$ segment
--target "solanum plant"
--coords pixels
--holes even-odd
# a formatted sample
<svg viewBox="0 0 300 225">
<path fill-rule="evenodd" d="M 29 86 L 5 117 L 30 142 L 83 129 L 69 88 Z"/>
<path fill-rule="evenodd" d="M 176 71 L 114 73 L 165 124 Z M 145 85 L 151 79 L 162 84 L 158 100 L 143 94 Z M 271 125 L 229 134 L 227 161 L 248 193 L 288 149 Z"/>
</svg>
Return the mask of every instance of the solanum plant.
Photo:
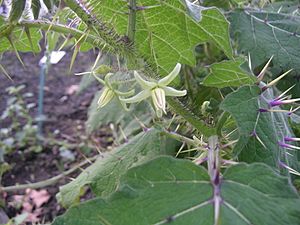
<svg viewBox="0 0 300 225">
<path fill-rule="evenodd" d="M 217 1 L 159 0 L 90 0 L 38 1 L 13 0 L 0 18 L 0 52 L 14 50 L 20 59 L 18 51 L 40 51 L 39 43 L 44 33 L 50 43 L 50 34 L 61 35 L 55 49 L 74 46 L 74 59 L 78 51 L 86 51 L 93 48 L 100 52 L 91 71 L 80 73 L 86 76 L 94 76 L 104 87 L 95 97 L 90 109 L 87 129 L 92 130 L 109 123 L 120 125 L 120 145 L 88 167 L 74 180 L 61 188 L 57 198 L 68 211 L 54 220 L 53 225 L 90 225 L 94 224 L 137 225 L 159 224 L 246 225 L 300 225 L 300 198 L 293 184 L 299 174 L 299 149 L 295 132 L 299 132 L 300 117 L 297 115 L 300 85 L 298 75 L 300 71 L 300 20 L 297 1 L 292 1 L 288 4 L 282 1 L 243 1 L 239 0 Z M 79 201 L 87 186 L 91 189 L 96 197 L 83 203 Z M 46 16 L 41 12 L 49 10 Z"/>
</svg>

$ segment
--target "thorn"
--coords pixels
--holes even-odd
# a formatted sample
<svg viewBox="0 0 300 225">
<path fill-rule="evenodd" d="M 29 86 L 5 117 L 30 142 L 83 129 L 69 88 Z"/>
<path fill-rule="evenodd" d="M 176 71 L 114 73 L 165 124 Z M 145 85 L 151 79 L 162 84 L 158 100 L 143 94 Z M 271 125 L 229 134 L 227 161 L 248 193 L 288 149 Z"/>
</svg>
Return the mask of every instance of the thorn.
<svg viewBox="0 0 300 225">
<path fill-rule="evenodd" d="M 9 80 L 13 81 L 13 79 L 11 77 L 2 65 L 0 63 L 0 69 Z"/>
<path fill-rule="evenodd" d="M 238 164 L 238 162 L 230 160 L 222 160 L 222 163 L 225 164 L 234 165 Z"/>
<path fill-rule="evenodd" d="M 279 146 L 281 147 L 290 149 L 295 150 L 300 150 L 300 147 L 288 144 L 285 143 L 280 141 L 279 143 L 278 141 Z"/>
<path fill-rule="evenodd" d="M 102 55 L 101 52 L 99 52 L 94 63 L 93 68 L 92 66 L 92 71 L 95 69 L 98 63 L 98 62 L 100 59 Z"/>
<path fill-rule="evenodd" d="M 119 127 L 121 134 L 122 135 L 125 142 L 126 144 L 128 141 L 128 139 L 124 131 L 120 125 L 119 126 Z"/>
<path fill-rule="evenodd" d="M 291 106 L 291 108 L 289 114 L 288 112 L 288 116 L 290 116 L 294 113 L 300 109 L 300 106 L 298 107 L 297 108 L 293 110 Z"/>
<path fill-rule="evenodd" d="M 233 145 L 239 141 L 237 140 L 233 140 L 235 141 L 232 141 L 228 143 L 221 146 L 221 148 L 225 148 L 229 146 Z"/>
<path fill-rule="evenodd" d="M 265 145 L 259 137 L 256 132 L 257 131 L 253 131 L 251 134 L 251 136 L 255 137 L 264 148 L 267 149 Z"/>
<path fill-rule="evenodd" d="M 288 113 L 291 112 L 287 110 L 275 109 L 268 109 L 260 108 L 258 111 L 262 113 L 267 112 L 276 112 L 280 113 L 280 112 L 284 113 Z"/>
<path fill-rule="evenodd" d="M 285 136 L 284 141 L 289 142 L 296 142 L 300 141 L 300 138 L 292 137 L 286 137 Z"/>
<path fill-rule="evenodd" d="M 146 132 L 150 129 L 149 128 L 145 126 L 146 125 L 142 123 L 136 116 L 135 114 L 134 116 L 135 120 L 136 120 L 144 131 L 145 132 Z"/>
<path fill-rule="evenodd" d="M 184 141 L 181 146 L 175 156 L 176 159 L 180 153 L 181 154 L 182 153 L 182 149 L 185 147 L 186 143 Z"/>
<path fill-rule="evenodd" d="M 198 158 L 194 160 L 194 162 L 196 165 L 200 165 L 208 160 L 208 158 L 206 157 L 204 158 Z"/>
<path fill-rule="evenodd" d="M 6 38 L 7 38 L 15 53 L 18 59 L 23 66 L 24 68 L 25 66 L 16 48 L 10 36 L 6 36 Z"/>
<path fill-rule="evenodd" d="M 265 65 L 263 69 L 261 71 L 259 75 L 257 76 L 258 82 L 262 81 L 266 72 L 266 71 L 269 66 L 269 65 L 271 62 L 273 58 L 273 54 L 271 57 Z"/>
<path fill-rule="evenodd" d="M 293 88 L 294 88 L 296 84 L 294 85 L 293 85 L 285 91 L 279 95 L 276 99 L 280 99 L 281 98 L 288 92 Z"/>
<path fill-rule="evenodd" d="M 180 125 L 179 123 L 173 132 L 175 132 L 176 133 L 180 127 Z"/>
<path fill-rule="evenodd" d="M 283 78 L 293 70 L 294 69 L 290 69 L 290 70 L 281 75 L 272 81 L 262 88 L 263 92 L 264 91 L 268 88 L 275 84 L 280 80 Z"/>
<path fill-rule="evenodd" d="M 253 72 L 252 67 L 251 56 L 249 51 L 248 56 L 248 66 L 251 72 Z"/>
<path fill-rule="evenodd" d="M 287 169 L 290 173 L 300 176 L 300 173 L 287 165 L 284 163 L 280 161 L 279 160 L 279 165 L 282 167 Z"/>
<path fill-rule="evenodd" d="M 67 38 L 65 38 L 64 42 L 62 44 L 58 49 L 58 51 L 60 51 L 66 46 L 70 39 L 68 36 Z"/>
<path fill-rule="evenodd" d="M 35 55 L 34 50 L 34 48 L 31 36 L 30 31 L 28 27 L 23 28 L 25 29 L 25 32 L 30 44 L 30 46 L 34 55 Z"/>
<path fill-rule="evenodd" d="M 274 100 L 269 102 L 269 104 L 271 107 L 283 105 L 288 104 L 294 103 L 300 101 L 300 98 L 296 98 L 296 99 L 280 100 Z"/>
<path fill-rule="evenodd" d="M 80 47 L 80 45 L 76 45 L 74 50 L 73 53 L 71 60 L 70 67 L 69 68 L 69 72 L 71 72 L 73 66 L 76 58 L 78 54 Z"/>
</svg>

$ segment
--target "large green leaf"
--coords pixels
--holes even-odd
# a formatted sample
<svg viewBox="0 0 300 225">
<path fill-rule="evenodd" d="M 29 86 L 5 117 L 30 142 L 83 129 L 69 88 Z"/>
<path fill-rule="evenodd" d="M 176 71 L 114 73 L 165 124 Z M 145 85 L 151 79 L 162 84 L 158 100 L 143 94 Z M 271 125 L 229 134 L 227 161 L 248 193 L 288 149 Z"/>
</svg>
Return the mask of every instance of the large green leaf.
<svg viewBox="0 0 300 225">
<path fill-rule="evenodd" d="M 255 80 L 255 77 L 250 75 L 243 70 L 242 70 L 240 66 L 245 62 L 242 60 L 239 60 L 235 61 L 225 61 L 211 65 L 210 69 L 211 71 L 209 75 L 204 79 L 203 83 L 205 86 L 218 87 L 216 88 L 231 87 L 238 87 L 244 84 L 254 84 Z"/>
<path fill-rule="evenodd" d="M 261 93 L 261 89 L 257 86 L 245 86 L 228 95 L 222 103 L 221 108 L 231 113 L 235 120 L 236 120 L 240 136 L 239 140 L 234 149 L 235 154 L 240 161 L 251 162 L 263 162 L 275 167 L 280 168 L 279 161 L 281 161 L 292 167 L 298 168 L 297 152 L 285 149 L 279 146 L 279 142 L 284 140 L 284 137 L 289 137 L 293 136 L 292 132 L 287 121 L 287 117 L 285 113 L 263 112 L 259 112 L 259 109 L 268 109 L 268 102 L 275 98 L 271 89 L 269 89 L 263 93 Z M 278 107 L 274 109 L 279 109 Z"/>
<path fill-rule="evenodd" d="M 291 85 L 296 84 L 293 93 L 299 96 L 300 90 L 300 79 L 296 77 L 300 70 L 300 32 L 299 34 L 300 26 L 300 17 L 294 14 L 288 14 L 273 12 L 249 10 L 237 10 L 230 14 L 229 19 L 231 23 L 231 32 L 237 42 L 239 52 L 245 54 L 250 53 L 252 61 L 253 67 L 254 68 L 264 63 L 272 56 L 274 56 L 272 70 L 275 75 L 277 75 L 290 69 L 295 69 L 291 74 L 287 76 L 286 81 L 279 82 L 282 83 L 287 82 L 287 85 Z"/>
<path fill-rule="evenodd" d="M 196 165 L 189 161 L 181 160 L 165 157 L 161 157 L 141 166 L 131 169 L 122 179 L 119 190 L 109 198 L 105 200 L 98 198 L 73 207 L 64 215 L 54 221 L 53 225 L 129 225 L 170 224 L 186 225 L 214 225 L 214 200 L 219 190 L 222 199 L 218 219 L 220 225 L 260 225 L 264 224 L 281 225 L 298 225 L 300 221 L 300 200 L 295 190 L 290 186 L 287 179 L 276 174 L 269 167 L 262 164 L 255 164 L 249 165 L 241 164 L 228 168 L 225 172 L 220 185 L 214 191 L 209 178 L 205 169 Z"/>
<path fill-rule="evenodd" d="M 194 48 L 197 44 L 210 41 L 214 43 L 230 57 L 232 56 L 232 52 L 229 39 L 228 28 L 228 23 L 225 18 L 219 10 L 215 8 L 210 8 L 201 11 L 202 15 L 202 19 L 199 23 L 186 13 L 186 9 L 182 0 L 169 0 L 165 1 L 157 0 L 141 0 L 136 2 L 139 7 L 156 6 L 143 10 L 138 10 L 136 14 L 136 24 L 135 41 L 139 53 L 157 68 L 152 68 L 164 75 L 171 71 L 177 62 L 191 65 L 195 65 Z M 114 0 L 91 0 L 88 7 L 92 9 L 92 13 L 102 20 L 109 22 L 116 30 L 120 34 L 126 35 L 128 24 L 128 4 L 126 1 Z"/>
<path fill-rule="evenodd" d="M 161 135 L 161 131 L 154 129 L 149 130 L 149 131 L 141 133 L 133 138 L 131 141 L 108 153 L 104 154 L 104 158 L 99 158 L 96 162 L 86 169 L 73 181 L 62 187 L 58 196 L 59 201 L 64 207 L 68 207 L 78 201 L 80 196 L 82 195 L 83 189 L 86 185 L 89 185 L 94 193 L 99 196 L 106 196 L 112 192 L 114 192 L 119 185 L 119 178 L 130 168 L 148 160 L 158 155 L 168 152 L 175 151 L 175 149 L 169 149 L 174 147 L 174 145 L 165 146 L 165 137 Z"/>
</svg>

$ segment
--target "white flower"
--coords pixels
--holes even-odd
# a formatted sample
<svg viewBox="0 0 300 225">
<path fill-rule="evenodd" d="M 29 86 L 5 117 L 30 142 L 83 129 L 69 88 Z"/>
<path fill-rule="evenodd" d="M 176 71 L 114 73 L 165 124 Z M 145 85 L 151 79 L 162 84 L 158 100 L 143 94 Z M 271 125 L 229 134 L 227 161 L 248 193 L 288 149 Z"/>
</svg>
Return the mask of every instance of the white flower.
<svg viewBox="0 0 300 225">
<path fill-rule="evenodd" d="M 132 90 L 128 92 L 121 92 L 115 89 L 114 88 L 110 82 L 109 80 L 112 75 L 113 75 L 112 73 L 108 73 L 105 77 L 104 80 L 101 79 L 96 76 L 94 76 L 98 81 L 104 85 L 102 93 L 97 103 L 98 103 L 98 107 L 101 108 L 108 104 L 115 96 L 125 96 L 123 97 L 129 96 L 134 94 L 134 90 Z M 125 103 L 121 102 L 121 103 L 125 110 L 126 108 L 127 110 Z"/>
<path fill-rule="evenodd" d="M 188 92 L 185 90 L 180 91 L 168 86 L 175 78 L 179 73 L 181 68 L 181 64 L 177 63 L 175 67 L 172 72 L 165 77 L 157 81 L 148 81 L 144 79 L 135 71 L 134 74 L 136 80 L 142 88 L 143 89 L 141 92 L 134 96 L 130 98 L 124 99 L 125 98 L 120 98 L 120 100 L 126 103 L 132 103 L 139 102 L 149 97 L 151 97 L 156 113 L 158 117 L 161 117 L 164 112 L 166 115 L 166 96 L 177 96 L 175 97 L 185 96 Z"/>
</svg>

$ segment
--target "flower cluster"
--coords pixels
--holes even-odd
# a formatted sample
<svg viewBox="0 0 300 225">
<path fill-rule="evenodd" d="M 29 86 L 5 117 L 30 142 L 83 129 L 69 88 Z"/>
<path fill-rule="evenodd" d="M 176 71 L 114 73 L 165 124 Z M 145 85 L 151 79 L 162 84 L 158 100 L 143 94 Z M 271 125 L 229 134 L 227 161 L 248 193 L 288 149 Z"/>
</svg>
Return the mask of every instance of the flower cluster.
<svg viewBox="0 0 300 225">
<path fill-rule="evenodd" d="M 105 81 L 99 80 L 104 86 L 103 92 L 98 101 L 99 107 L 102 107 L 112 100 L 114 96 L 118 96 L 119 99 L 125 108 L 127 103 L 136 103 L 148 98 L 151 98 L 155 110 L 158 117 L 162 117 L 163 114 L 166 114 L 166 96 L 172 96 L 176 97 L 185 96 L 188 92 L 185 90 L 177 90 L 173 88 L 168 86 L 176 77 L 179 73 L 182 65 L 178 63 L 175 67 L 172 72 L 165 77 L 157 81 L 150 81 L 146 80 L 139 75 L 135 70 L 134 75 L 135 79 L 142 89 L 142 91 L 134 96 L 127 98 L 123 98 L 133 94 L 134 90 L 124 93 L 116 90 L 110 85 L 109 79 L 112 74 L 106 74 Z"/>
</svg>

